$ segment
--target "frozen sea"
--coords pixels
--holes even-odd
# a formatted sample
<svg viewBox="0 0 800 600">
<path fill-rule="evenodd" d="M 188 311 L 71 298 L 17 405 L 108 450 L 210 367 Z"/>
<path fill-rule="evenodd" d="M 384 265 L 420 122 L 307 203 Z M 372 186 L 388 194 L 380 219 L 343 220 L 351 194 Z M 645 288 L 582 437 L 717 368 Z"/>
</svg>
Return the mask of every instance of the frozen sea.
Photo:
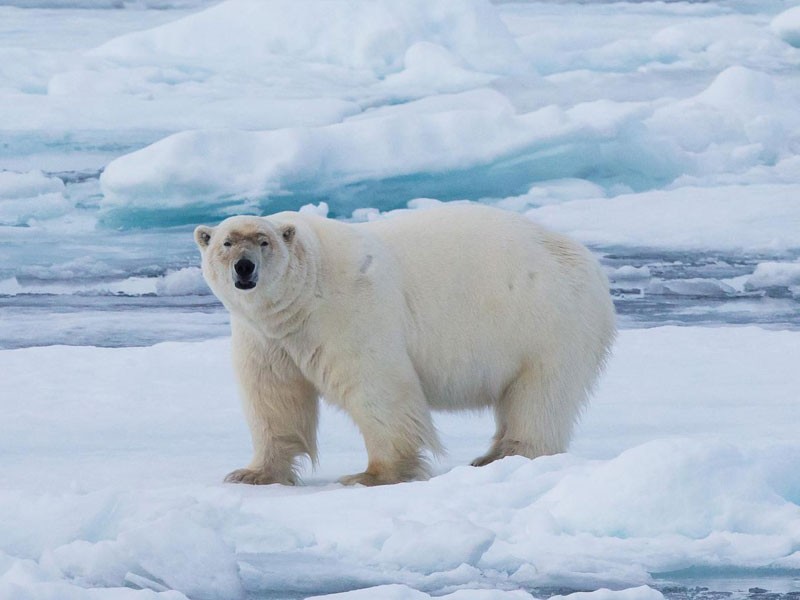
<svg viewBox="0 0 800 600">
<path fill-rule="evenodd" d="M 788 600 L 800 598 L 800 18 L 800 6 L 789 0 L 666 2 L 415 0 L 5 0 L 0 9 L 0 598 L 199 598 L 523 599 L 567 596 L 572 600 Z M 448 201 L 484 202 L 519 212 L 588 244 L 609 273 L 622 331 L 613 360 L 567 454 L 530 461 L 511 458 L 478 470 L 463 466 L 483 451 L 493 430 L 488 415 L 439 415 L 437 423 L 448 451 L 432 480 L 374 489 L 340 487 L 336 478 L 363 468 L 363 444 L 343 414 L 323 412 L 320 465 L 299 488 L 223 486 L 221 476 L 248 461 L 249 441 L 228 362 L 228 317 L 202 281 L 191 229 L 237 213 L 260 214 L 299 208 L 350 221 L 378 219 Z"/>
</svg>

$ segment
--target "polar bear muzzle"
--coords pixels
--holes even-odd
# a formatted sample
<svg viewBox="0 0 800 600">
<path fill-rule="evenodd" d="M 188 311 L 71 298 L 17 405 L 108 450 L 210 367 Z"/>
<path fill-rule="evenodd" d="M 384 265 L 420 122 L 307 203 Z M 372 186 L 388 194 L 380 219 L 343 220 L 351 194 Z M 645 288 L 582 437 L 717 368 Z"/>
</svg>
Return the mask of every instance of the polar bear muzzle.
<svg viewBox="0 0 800 600">
<path fill-rule="evenodd" d="M 234 265 L 234 269 L 235 275 L 234 280 L 234 284 L 237 289 L 246 290 L 253 289 L 256 285 L 258 279 L 258 275 L 255 263 L 245 257 L 241 257 Z"/>
</svg>

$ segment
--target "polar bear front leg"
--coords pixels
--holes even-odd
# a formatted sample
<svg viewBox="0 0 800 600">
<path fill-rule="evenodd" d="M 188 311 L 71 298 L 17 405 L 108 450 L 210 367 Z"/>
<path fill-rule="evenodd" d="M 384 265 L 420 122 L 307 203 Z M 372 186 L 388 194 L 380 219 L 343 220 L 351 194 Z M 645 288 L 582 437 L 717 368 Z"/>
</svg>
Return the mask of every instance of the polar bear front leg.
<svg viewBox="0 0 800 600">
<path fill-rule="evenodd" d="M 251 463 L 245 468 L 235 470 L 226 476 L 225 482 L 256 484 L 280 483 L 293 486 L 297 481 L 297 460 L 306 455 L 315 463 L 317 454 L 318 394 L 313 385 L 307 381 L 285 351 L 258 339 L 244 327 L 232 321 L 232 343 L 234 367 L 239 381 L 244 411 L 250 428 L 254 453 Z"/>
<path fill-rule="evenodd" d="M 409 360 L 408 364 L 394 365 L 379 370 L 369 371 L 360 381 L 358 385 L 348 387 L 347 392 L 339 398 L 342 406 L 351 416 L 362 433 L 368 456 L 368 465 L 364 472 L 340 478 L 340 482 L 346 485 L 360 484 L 370 486 L 425 479 L 429 476 L 428 464 L 422 452 L 427 449 L 437 453 L 441 452 L 441 447 L 420 382 Z"/>
</svg>

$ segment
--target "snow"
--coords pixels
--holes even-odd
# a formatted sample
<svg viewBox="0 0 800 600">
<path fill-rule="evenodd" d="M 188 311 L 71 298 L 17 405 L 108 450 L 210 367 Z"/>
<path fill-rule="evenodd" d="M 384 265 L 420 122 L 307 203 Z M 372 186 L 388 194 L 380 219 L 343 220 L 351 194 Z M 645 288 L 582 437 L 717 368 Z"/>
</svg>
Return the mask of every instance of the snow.
<svg viewBox="0 0 800 600">
<path fill-rule="evenodd" d="M 45 176 L 41 171 L 32 171 L 25 173 L 17 173 L 9 171 L 0 171 L 0 225 L 24 225 L 36 219 L 47 219 L 60 216 L 70 211 L 74 207 L 64 196 L 65 186 L 60 179 Z"/>
<path fill-rule="evenodd" d="M 795 47 L 800 47 L 800 7 L 793 7 L 777 15 L 771 22 L 771 27 L 773 31 L 785 41 Z"/>
<path fill-rule="evenodd" d="M 309 598 L 311 600 L 322 598 L 333 600 L 425 600 L 433 598 L 431 595 L 415 590 L 404 585 L 392 584 L 381 586 L 377 586 L 354 591 Z M 522 591 L 484 590 L 460 590 L 455 592 L 435 597 L 447 600 L 528 600 L 534 597 Z M 647 600 L 643 594 L 640 600 Z"/>
<path fill-rule="evenodd" d="M 305 0 L 11 0 L 0 6 L 0 453 L 0 598 L 154 599 L 283 597 L 628 600 L 676 600 L 674 589 L 690 580 L 744 597 L 749 586 L 797 592 L 800 552 L 797 335 L 800 328 L 800 113 L 800 12 L 788 0 L 676 2 L 549 2 Z M 567 454 L 530 461 L 511 458 L 478 470 L 464 465 L 485 449 L 493 428 L 488 414 L 437 415 L 448 455 L 436 464 L 433 480 L 375 489 L 340 487 L 337 477 L 364 468 L 363 442 L 344 414 L 322 410 L 320 468 L 305 466 L 303 487 L 222 485 L 223 474 L 249 461 L 249 438 L 230 369 L 227 315 L 202 281 L 191 228 L 234 214 L 296 209 L 353 222 L 392 218 L 396 211 L 423 210 L 442 201 L 479 201 L 518 212 L 588 243 L 608 272 L 623 328 L 612 362 Z"/>
<path fill-rule="evenodd" d="M 48 269 L 31 268 L 25 271 L 26 279 L 21 280 L 14 278 L 0 280 L 0 294 L 7 296 L 23 294 L 64 295 L 69 294 L 92 295 L 125 295 L 129 296 L 148 295 L 171 296 L 202 296 L 211 294 L 199 267 L 189 267 L 169 272 L 159 277 L 130 277 L 117 280 L 81 282 L 81 279 L 91 278 L 92 267 L 99 267 L 104 277 L 114 276 L 103 266 L 90 261 L 79 261 L 71 265 L 76 269 L 51 273 Z"/>
<path fill-rule="evenodd" d="M 759 289 L 773 287 L 781 287 L 800 286 L 800 263 L 788 263 L 764 262 L 758 264 L 752 275 L 748 277 L 745 284 L 748 288 L 755 289 Z"/>
<path fill-rule="evenodd" d="M 587 243 L 603 247 L 624 246 L 686 250 L 711 249 L 715 250 L 783 252 L 800 249 L 800 238 L 794 233 L 800 229 L 800 205 L 796 201 L 800 188 L 799 184 L 771 185 L 752 184 L 748 185 L 724 185 L 707 188 L 689 186 L 672 189 L 620 195 L 613 198 L 577 200 L 533 209 L 526 212 L 529 217 L 553 228 L 575 236 Z"/>
<path fill-rule="evenodd" d="M 513 191 L 520 183 L 509 177 L 504 163 L 537 158 L 555 171 L 562 168 L 564 177 L 573 177 L 586 166 L 586 154 L 606 153 L 608 161 L 627 160 L 634 171 L 643 158 L 620 156 L 615 139 L 622 137 L 640 115 L 638 108 L 580 105 L 566 111 L 553 106 L 517 116 L 507 99 L 496 91 L 482 90 L 457 95 L 445 103 L 422 100 L 376 110 L 360 118 L 322 127 L 253 132 L 211 130 L 182 132 L 110 163 L 101 178 L 104 209 L 115 209 L 120 223 L 131 225 L 129 213 L 156 219 L 160 213 L 201 204 L 211 215 L 270 207 L 270 201 L 259 205 L 258 198 L 301 193 L 328 194 L 331 207 L 347 214 L 373 198 L 361 198 L 357 187 L 361 182 L 448 172 L 464 173 L 476 169 L 492 169 L 496 172 L 476 183 L 474 173 L 463 184 Z M 653 165 L 654 172 L 670 170 L 668 157 L 662 157 L 663 166 Z M 555 151 L 559 163 L 545 157 L 548 151 Z M 647 142 L 641 140 L 642 153 Z"/>
<path fill-rule="evenodd" d="M 455 2 L 407 2 L 400 5 L 384 1 L 372 2 L 337 0 L 322 2 L 318 0 L 262 2 L 255 0 L 230 0 L 184 19 L 146 32 L 128 34 L 105 44 L 92 53 L 98 56 L 117 59 L 127 63 L 180 58 L 200 59 L 205 63 L 236 55 L 257 56 L 269 60 L 275 57 L 285 57 L 297 62 L 340 66 L 356 71 L 362 70 L 378 76 L 401 70 L 404 53 L 418 43 L 429 42 L 448 50 L 468 67 L 479 71 L 505 73 L 512 67 L 519 50 L 494 10 L 485 3 L 474 0 L 459 0 Z M 325 18 L 309 21 L 309 12 Z M 220 35 L 231 30 L 237 35 Z"/>
<path fill-rule="evenodd" d="M 549 585 L 627 590 L 621 599 L 660 599 L 656 590 L 663 574 L 689 568 L 800 568 L 800 480 L 797 469 L 800 373 L 795 368 L 798 333 L 754 328 L 663 328 L 623 331 L 612 362 L 567 454 L 537 459 L 510 458 L 479 469 L 463 465 L 483 450 L 492 432 L 490 415 L 436 415 L 448 453 L 431 480 L 377 488 L 347 488 L 334 483 L 337 477 L 360 468 L 365 458 L 359 434 L 343 414 L 325 407 L 322 414 L 320 464 L 314 473 L 306 467 L 303 487 L 222 485 L 222 475 L 248 461 L 249 437 L 238 405 L 226 338 L 197 343 L 167 343 L 144 348 L 47 347 L 0 351 L 5 390 L 24 393 L 25 403 L 6 403 L 0 450 L 11 459 L 0 466 L 0 597 L 22 581 L 35 599 L 60 586 L 77 596 L 82 587 L 170 589 L 192 598 L 232 598 L 277 592 L 306 596 L 380 586 L 375 594 L 403 594 L 406 586 L 425 594 L 458 593 L 453 598 L 524 598 Z M 596 597 L 616 600 L 617 593 L 599 591 Z M 454 592 L 477 584 L 486 591 Z"/>
</svg>

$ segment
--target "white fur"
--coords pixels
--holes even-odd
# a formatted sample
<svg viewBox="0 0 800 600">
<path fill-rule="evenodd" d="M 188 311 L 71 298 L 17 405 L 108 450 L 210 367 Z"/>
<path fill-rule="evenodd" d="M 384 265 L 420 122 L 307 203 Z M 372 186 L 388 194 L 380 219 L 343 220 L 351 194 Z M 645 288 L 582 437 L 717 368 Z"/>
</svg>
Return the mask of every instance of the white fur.
<svg viewBox="0 0 800 600">
<path fill-rule="evenodd" d="M 351 224 L 290 211 L 266 217 L 231 217 L 214 229 L 200 226 L 195 233 L 203 255 L 203 272 L 212 289 L 231 312 L 234 356 L 256 453 L 251 465 L 228 476 L 230 481 L 293 483 L 295 459 L 306 454 L 316 459 L 317 395 L 347 411 L 364 435 L 369 461 L 366 472 L 343 479 L 347 483 L 390 483 L 426 476 L 423 450 L 441 451 L 429 411 L 493 407 L 498 429 L 489 452 L 472 463 L 478 466 L 511 454 L 533 457 L 565 451 L 575 422 L 604 364 L 614 336 L 614 312 L 605 276 L 591 254 L 581 244 L 546 230 L 519 215 L 484 206 L 459 204 L 408 213 L 373 223 Z M 244 254 L 255 262 L 259 281 L 252 291 L 234 288 L 233 263 Z M 222 245 L 231 235 L 237 239 L 228 249 Z"/>
</svg>

